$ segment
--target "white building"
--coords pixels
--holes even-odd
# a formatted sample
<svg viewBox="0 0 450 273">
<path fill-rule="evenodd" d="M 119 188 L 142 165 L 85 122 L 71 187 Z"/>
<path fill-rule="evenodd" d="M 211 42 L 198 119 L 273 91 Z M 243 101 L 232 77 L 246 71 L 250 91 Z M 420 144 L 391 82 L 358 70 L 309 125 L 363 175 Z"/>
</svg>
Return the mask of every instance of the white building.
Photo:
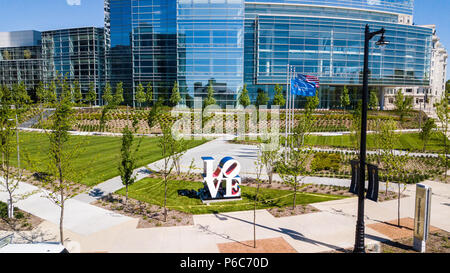
<svg viewBox="0 0 450 273">
<path fill-rule="evenodd" d="M 401 90 L 405 96 L 414 96 L 413 103 L 414 109 L 418 110 L 420 109 L 430 113 L 434 112 L 434 103 L 438 102 L 444 94 L 445 90 L 446 80 L 447 60 L 448 56 L 447 52 L 440 41 L 440 39 L 436 34 L 436 25 L 427 25 L 423 27 L 428 27 L 433 29 L 431 64 L 431 71 L 429 72 L 430 78 L 430 86 L 427 88 L 414 86 L 406 87 L 387 87 L 383 89 L 384 110 L 394 109 L 395 107 L 394 103 L 397 92 Z M 424 103 L 426 98 L 427 103 Z"/>
</svg>

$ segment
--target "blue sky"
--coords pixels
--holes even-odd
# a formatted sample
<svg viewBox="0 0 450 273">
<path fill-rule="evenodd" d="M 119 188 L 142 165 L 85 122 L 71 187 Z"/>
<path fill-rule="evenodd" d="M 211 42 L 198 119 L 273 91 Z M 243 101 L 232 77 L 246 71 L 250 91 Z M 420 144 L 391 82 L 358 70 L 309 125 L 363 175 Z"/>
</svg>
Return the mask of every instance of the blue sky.
<svg viewBox="0 0 450 273">
<path fill-rule="evenodd" d="M 27 29 L 40 30 L 48 30 L 64 28 L 91 26 L 103 27 L 103 0 L 0 0 L 0 31 L 29 30 Z M 415 8 L 414 21 L 417 25 L 428 24 L 435 24 L 442 43 L 450 51 L 450 21 L 449 17 L 450 5 L 450 0 L 415 0 Z M 448 73 L 448 78 L 450 78 L 450 73 Z"/>
</svg>

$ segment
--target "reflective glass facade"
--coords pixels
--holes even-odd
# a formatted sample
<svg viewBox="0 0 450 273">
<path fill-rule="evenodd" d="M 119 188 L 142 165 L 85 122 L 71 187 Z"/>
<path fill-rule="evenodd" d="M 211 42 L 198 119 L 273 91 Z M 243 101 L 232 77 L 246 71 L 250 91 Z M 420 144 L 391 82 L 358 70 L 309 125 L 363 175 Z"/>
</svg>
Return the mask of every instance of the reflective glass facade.
<svg viewBox="0 0 450 273">
<path fill-rule="evenodd" d="M 149 81 L 153 84 L 155 99 L 162 95 L 167 99 L 174 84 L 177 79 L 177 42 L 176 19 L 176 1 L 136 0 L 132 0 L 132 30 L 133 46 L 132 50 L 133 58 L 133 76 L 134 88 L 140 83 L 146 86 Z"/>
<path fill-rule="evenodd" d="M 44 82 L 47 84 L 53 80 L 57 74 L 65 76 L 72 82 L 76 80 L 80 83 L 82 93 L 87 93 L 89 89 L 90 84 L 93 83 L 99 95 L 104 85 L 105 73 L 105 47 L 104 30 L 100 28 L 89 27 L 85 28 L 67 29 L 42 32 L 42 51 L 45 65 L 44 70 Z"/>
<path fill-rule="evenodd" d="M 44 61 L 41 52 L 41 46 L 26 46 L 22 47 L 8 47 L 0 48 L 0 85 L 4 84 L 10 86 L 21 81 L 26 85 L 28 90 L 34 89 L 42 79 L 43 75 L 43 69 Z"/>
<path fill-rule="evenodd" d="M 212 84 L 215 91 L 216 99 L 223 103 L 228 103 L 232 105 L 236 98 L 236 95 L 243 85 L 244 33 L 244 2 L 240 0 L 206 1 L 188 0 L 179 0 L 177 12 L 178 44 L 178 79 L 182 90 L 188 93 L 187 100 L 195 97 L 206 96 L 208 85 Z"/>
<path fill-rule="evenodd" d="M 107 0 L 105 6 L 107 11 L 106 26 L 110 35 L 110 79 L 114 81 L 128 81 L 133 90 L 140 83 L 152 82 L 158 95 L 169 96 L 174 81 L 178 81 L 183 99 L 188 105 L 194 96 L 204 96 L 209 84 L 213 85 L 216 98 L 220 104 L 232 104 L 243 85 L 247 85 L 251 99 L 255 101 L 258 88 L 267 91 L 272 97 L 275 84 L 286 84 L 287 64 L 295 68 L 296 72 L 318 76 L 321 82 L 321 99 L 325 101 L 321 106 L 329 107 L 337 97 L 332 94 L 340 85 L 361 86 L 361 73 L 363 64 L 364 28 L 367 23 L 374 30 L 384 27 L 390 44 L 383 49 L 375 46 L 375 38 L 371 45 L 370 58 L 370 86 L 429 86 L 429 79 L 432 29 L 412 25 L 413 0 L 256 0 L 252 1 L 234 0 Z"/>
</svg>

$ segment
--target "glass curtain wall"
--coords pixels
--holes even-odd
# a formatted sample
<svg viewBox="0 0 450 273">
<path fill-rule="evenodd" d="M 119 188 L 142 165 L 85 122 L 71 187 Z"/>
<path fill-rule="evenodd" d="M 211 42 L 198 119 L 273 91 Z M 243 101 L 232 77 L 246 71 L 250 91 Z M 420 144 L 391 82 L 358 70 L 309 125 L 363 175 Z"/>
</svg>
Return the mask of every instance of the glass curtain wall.
<svg viewBox="0 0 450 273">
<path fill-rule="evenodd" d="M 170 0 L 164 1 L 156 0 L 132 0 L 132 27 L 133 47 L 132 51 L 133 57 L 133 72 L 134 90 L 140 83 L 145 87 L 148 83 L 152 84 L 154 92 L 154 99 L 162 98 L 167 101 L 169 99 L 174 83 L 177 79 L 177 52 L 176 43 L 177 39 L 176 28 L 176 0 Z"/>
<path fill-rule="evenodd" d="M 194 97 L 205 97 L 209 85 L 213 86 L 216 100 L 221 104 L 234 105 L 237 96 L 243 86 L 244 38 L 244 0 L 178 0 L 177 16 L 178 38 L 178 78 L 183 95 L 188 106 Z"/>
<path fill-rule="evenodd" d="M 90 27 L 86 28 L 68 29 L 52 31 L 47 31 L 42 33 L 42 50 L 45 61 L 44 83 L 48 84 L 58 76 L 67 77 L 70 82 L 78 81 L 83 94 L 87 93 L 92 82 L 97 93 L 99 94 L 104 85 L 105 77 L 105 50 L 104 29 Z"/>
</svg>

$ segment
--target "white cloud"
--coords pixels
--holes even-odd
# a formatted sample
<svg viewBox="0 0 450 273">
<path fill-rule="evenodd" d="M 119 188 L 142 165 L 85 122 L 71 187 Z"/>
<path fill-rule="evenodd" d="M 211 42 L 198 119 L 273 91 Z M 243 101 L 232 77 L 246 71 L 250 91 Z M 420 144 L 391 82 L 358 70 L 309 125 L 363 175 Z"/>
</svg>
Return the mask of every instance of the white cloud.
<svg viewBox="0 0 450 273">
<path fill-rule="evenodd" d="M 71 6 L 77 5 L 76 6 L 82 5 L 81 4 L 81 0 L 66 0 L 67 4 Z"/>
</svg>

